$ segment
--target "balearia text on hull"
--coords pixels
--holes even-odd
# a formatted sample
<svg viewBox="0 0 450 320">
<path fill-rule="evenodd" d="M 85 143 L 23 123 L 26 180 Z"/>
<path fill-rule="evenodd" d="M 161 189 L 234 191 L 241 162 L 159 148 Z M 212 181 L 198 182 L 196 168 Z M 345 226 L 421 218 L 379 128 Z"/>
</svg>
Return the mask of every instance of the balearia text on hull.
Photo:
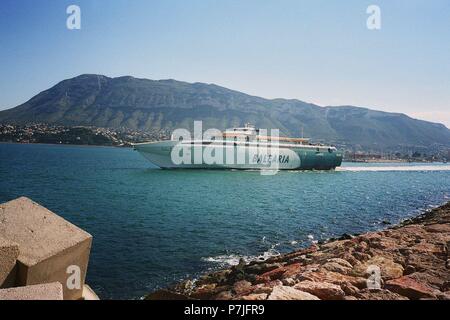
<svg viewBox="0 0 450 320">
<path fill-rule="evenodd" d="M 176 140 L 173 136 L 171 140 L 135 144 L 134 148 L 155 165 L 163 169 L 176 168 L 219 169 L 265 169 L 288 170 L 331 170 L 341 165 L 342 159 L 342 153 L 332 146 L 316 145 L 310 144 L 308 139 L 298 138 L 276 137 L 259 134 L 261 129 L 256 129 L 248 123 L 245 127 L 229 129 L 219 135 L 207 140 L 201 139 L 194 139 Z"/>
</svg>

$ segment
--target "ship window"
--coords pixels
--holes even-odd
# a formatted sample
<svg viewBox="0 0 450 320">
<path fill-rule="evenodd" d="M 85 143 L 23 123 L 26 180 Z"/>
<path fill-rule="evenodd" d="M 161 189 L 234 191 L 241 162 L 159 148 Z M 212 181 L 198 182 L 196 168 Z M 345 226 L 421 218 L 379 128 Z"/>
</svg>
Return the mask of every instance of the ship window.
<svg viewBox="0 0 450 320">
<path fill-rule="evenodd" d="M 334 151 L 330 148 L 328 148 L 328 152 L 331 153 Z"/>
</svg>

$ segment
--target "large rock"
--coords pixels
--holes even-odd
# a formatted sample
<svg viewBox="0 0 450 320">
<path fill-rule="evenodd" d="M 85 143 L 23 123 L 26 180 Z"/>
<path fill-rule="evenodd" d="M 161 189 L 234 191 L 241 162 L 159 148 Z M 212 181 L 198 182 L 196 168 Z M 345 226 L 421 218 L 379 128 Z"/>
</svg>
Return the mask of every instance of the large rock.
<svg viewBox="0 0 450 320">
<path fill-rule="evenodd" d="M 409 254 L 406 260 L 406 264 L 413 267 L 417 271 L 425 271 L 439 269 L 445 269 L 445 262 L 442 260 L 433 255 L 428 255 L 412 253 L 410 254 Z"/>
<path fill-rule="evenodd" d="M 420 299 L 429 298 L 436 299 L 436 290 L 424 283 L 419 282 L 410 276 L 409 275 L 400 278 L 391 280 L 386 283 L 385 288 L 393 292 L 412 299 Z"/>
<path fill-rule="evenodd" d="M 430 225 L 424 227 L 424 228 L 427 232 L 436 233 L 446 233 L 450 234 L 450 225 L 446 224 L 432 224 Z"/>
<path fill-rule="evenodd" d="M 19 249 L 18 244 L 5 239 L 0 237 L 0 288 L 7 288 L 15 285 L 16 279 L 16 261 L 19 255 Z"/>
<path fill-rule="evenodd" d="M 63 289 L 62 285 L 58 282 L 53 282 L 55 283 L 50 283 L 20 287 L 4 289 L 0 290 L 0 300 L 63 300 Z"/>
<path fill-rule="evenodd" d="M 299 263 L 294 263 L 285 266 L 281 266 L 277 268 L 270 271 L 264 273 L 260 275 L 256 276 L 256 281 L 259 283 L 271 281 L 280 279 L 285 278 L 290 278 L 298 274 L 302 269 L 302 265 Z"/>
<path fill-rule="evenodd" d="M 405 297 L 396 293 L 391 292 L 385 289 L 375 290 L 364 289 L 356 293 L 355 295 L 358 299 L 367 300 L 407 300 L 409 299 Z"/>
<path fill-rule="evenodd" d="M 370 266 L 378 266 L 381 270 L 381 275 L 382 279 L 387 280 L 394 279 L 403 276 L 404 269 L 402 265 L 396 263 L 391 259 L 386 257 L 380 256 L 374 256 L 367 261 L 356 265 L 355 266 L 352 272 L 353 275 L 363 277 L 367 277 L 368 275 L 367 271 Z"/>
<path fill-rule="evenodd" d="M 44 283 L 59 282 L 63 285 L 64 299 L 81 299 L 89 258 L 92 239 L 91 235 L 29 199 L 23 197 L 0 205 L 0 233 L 5 239 L 18 243 L 20 252 L 18 256 L 16 286 L 25 286 Z M 77 275 L 79 270 L 80 287 L 68 287 L 68 280 L 72 280 L 72 276 Z M 75 281 L 69 283 L 77 285 Z"/>
<path fill-rule="evenodd" d="M 294 288 L 314 295 L 321 299 L 326 300 L 342 300 L 345 295 L 344 291 L 342 290 L 340 286 L 333 284 L 324 282 L 302 281 L 293 286 Z"/>
<path fill-rule="evenodd" d="M 318 297 L 306 292 L 298 290 L 292 287 L 284 286 L 276 286 L 275 288 L 274 286 L 272 293 L 269 295 L 268 300 L 320 300 Z"/>
<path fill-rule="evenodd" d="M 233 287 L 233 291 L 238 295 L 242 295 L 250 292 L 252 287 L 252 284 L 249 282 L 245 280 L 241 280 L 241 281 L 236 282 Z"/>
<path fill-rule="evenodd" d="M 341 264 L 337 262 L 327 262 L 321 267 L 325 269 L 325 270 L 339 273 L 344 274 L 348 274 L 352 269 L 352 267 L 349 267 Z"/>
<path fill-rule="evenodd" d="M 318 271 L 316 270 L 312 270 L 307 272 L 302 273 L 297 276 L 297 280 L 301 281 L 305 281 L 307 280 L 317 282 L 324 282 L 339 285 L 348 283 L 358 288 L 358 289 L 362 289 L 366 288 L 367 284 L 366 279 L 361 277 L 357 277 L 351 276 L 329 271 L 323 270 Z"/>
<path fill-rule="evenodd" d="M 252 294 L 245 296 L 244 296 L 239 299 L 243 300 L 252 301 L 262 300 L 266 300 L 268 295 L 264 293 L 260 293 L 258 294 Z"/>
</svg>

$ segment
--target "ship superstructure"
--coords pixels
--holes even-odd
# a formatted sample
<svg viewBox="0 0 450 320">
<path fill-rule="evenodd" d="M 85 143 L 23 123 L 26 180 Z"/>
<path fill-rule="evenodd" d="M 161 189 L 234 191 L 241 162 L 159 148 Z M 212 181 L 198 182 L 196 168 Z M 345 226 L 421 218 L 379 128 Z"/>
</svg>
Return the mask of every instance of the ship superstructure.
<svg viewBox="0 0 450 320">
<path fill-rule="evenodd" d="M 342 164 L 342 153 L 332 146 L 310 143 L 309 139 L 283 137 L 267 133 L 267 130 L 258 129 L 248 123 L 245 126 L 229 129 L 211 136 L 206 139 L 180 139 L 173 136 L 170 140 L 135 144 L 134 148 L 155 165 L 161 168 L 190 168 L 233 169 L 265 169 L 288 170 L 331 170 Z"/>
</svg>

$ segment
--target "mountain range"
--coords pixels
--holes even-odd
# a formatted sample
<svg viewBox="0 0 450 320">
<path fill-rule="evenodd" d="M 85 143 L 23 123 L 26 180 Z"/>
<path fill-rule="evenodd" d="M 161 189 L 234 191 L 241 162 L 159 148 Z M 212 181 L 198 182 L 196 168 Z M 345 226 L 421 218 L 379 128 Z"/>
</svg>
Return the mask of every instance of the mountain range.
<svg viewBox="0 0 450 320">
<path fill-rule="evenodd" d="M 62 81 L 51 88 L 38 94 L 20 106 L 0 112 L 0 123 L 23 124 L 36 122 L 72 126 L 91 126 L 115 128 L 124 127 L 141 130 L 156 129 L 192 128 L 193 120 L 203 120 L 203 129 L 211 127 L 221 129 L 242 125 L 248 122 L 262 128 L 278 128 L 283 135 L 299 136 L 301 131 L 312 140 L 373 150 L 392 150 L 402 148 L 450 147 L 450 130 L 443 125 L 411 118 L 403 114 L 384 112 L 353 106 L 343 106 L 323 107 L 298 100 L 289 99 L 265 99 L 211 84 L 199 83 L 190 83 L 173 80 L 156 80 L 140 79 L 129 76 L 112 78 L 101 75 L 92 75 L 86 74 Z"/>
</svg>

